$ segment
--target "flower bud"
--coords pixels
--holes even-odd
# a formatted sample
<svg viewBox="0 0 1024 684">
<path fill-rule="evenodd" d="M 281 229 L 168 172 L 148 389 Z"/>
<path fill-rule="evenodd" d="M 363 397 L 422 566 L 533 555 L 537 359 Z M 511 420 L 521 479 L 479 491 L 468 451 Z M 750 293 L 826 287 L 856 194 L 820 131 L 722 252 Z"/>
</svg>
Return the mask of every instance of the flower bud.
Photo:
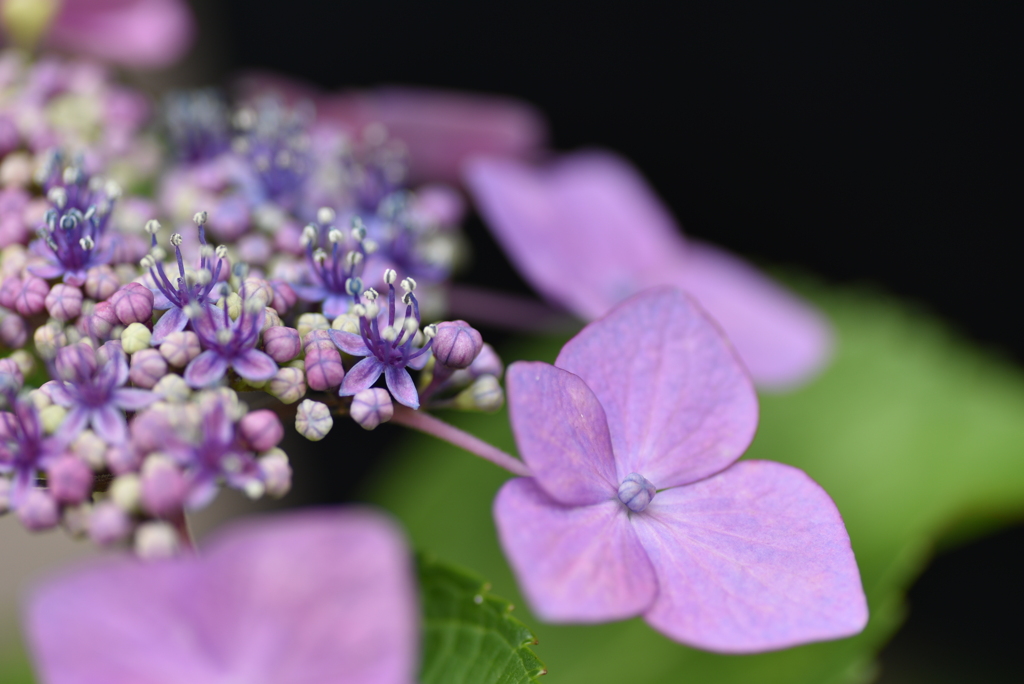
<svg viewBox="0 0 1024 684">
<path fill-rule="evenodd" d="M 21 317 L 12 313 L 0 317 L 0 341 L 4 346 L 14 349 L 21 348 L 27 342 L 28 334 L 24 321 Z"/>
<path fill-rule="evenodd" d="M 51 288 L 45 299 L 45 306 L 50 316 L 55 319 L 64 322 L 75 319 L 81 314 L 83 298 L 82 292 L 78 288 L 62 283 L 58 283 Z"/>
<path fill-rule="evenodd" d="M 58 376 L 65 380 L 74 380 L 80 377 L 87 377 L 93 374 L 97 367 L 95 350 L 88 344 L 84 342 L 79 342 L 59 349 L 56 355 L 54 366 Z"/>
<path fill-rule="evenodd" d="M 269 382 L 267 389 L 270 394 L 286 404 L 291 404 L 302 398 L 306 392 L 305 375 L 303 369 L 291 367 L 284 367 L 279 369 L 275 375 Z"/>
<path fill-rule="evenodd" d="M 111 500 L 127 513 L 134 513 L 139 510 L 141 498 L 141 488 L 140 479 L 138 475 L 134 473 L 126 473 L 116 477 L 111 484 L 109 492 Z"/>
<path fill-rule="evenodd" d="M 120 285 L 116 275 L 110 267 L 105 265 L 101 265 L 92 268 L 87 271 L 84 289 L 87 296 L 98 301 L 107 300 L 116 292 Z"/>
<path fill-rule="evenodd" d="M 148 288 L 137 282 L 131 282 L 118 290 L 110 297 L 110 302 L 118 319 L 125 325 L 136 323 L 148 324 L 152 321 L 154 297 L 153 292 Z"/>
<path fill-rule="evenodd" d="M 305 338 L 308 333 L 314 330 L 326 330 L 330 329 L 330 325 L 327 319 L 324 315 L 316 313 L 304 313 L 299 316 L 297 323 L 297 327 L 300 338 Z"/>
<path fill-rule="evenodd" d="M 132 353 L 129 378 L 136 386 L 147 389 L 153 388 L 167 374 L 168 364 L 158 350 L 150 348 L 146 348 Z"/>
<path fill-rule="evenodd" d="M 319 441 L 333 428 L 333 419 L 329 409 L 325 404 L 306 399 L 298 405 L 296 419 L 296 430 L 302 435 L 311 441 Z"/>
<path fill-rule="evenodd" d="M 64 420 L 67 414 L 67 410 L 61 406 L 55 405 L 50 405 L 40 411 L 40 421 L 45 433 L 51 435 L 56 434 Z"/>
<path fill-rule="evenodd" d="M 369 388 L 359 392 L 354 395 L 350 409 L 350 415 L 356 423 L 367 430 L 373 430 L 380 424 L 388 421 L 393 417 L 394 409 L 390 395 L 387 390 L 380 388 Z"/>
<path fill-rule="evenodd" d="M 22 279 L 17 275 L 12 275 L 5 276 L 0 284 L 0 306 L 11 310 L 15 309 L 17 298 L 22 288 Z"/>
<path fill-rule="evenodd" d="M 343 314 L 336 317 L 332 323 L 332 329 L 339 330 L 355 334 L 360 334 L 359 318 L 352 314 Z"/>
<path fill-rule="evenodd" d="M 90 315 L 80 318 L 77 326 L 83 334 L 97 337 L 103 339 L 108 337 L 116 326 L 120 323 L 112 306 L 109 302 L 99 302 L 94 306 Z"/>
<path fill-rule="evenodd" d="M 43 490 L 39 489 L 31 489 L 26 494 L 17 511 L 18 518 L 29 531 L 40 531 L 52 528 L 58 524 L 60 517 L 59 507 L 53 497 Z"/>
<path fill-rule="evenodd" d="M 117 542 L 127 537 L 133 527 L 130 517 L 119 506 L 108 500 L 97 503 L 92 509 L 88 519 L 87 528 L 90 539 L 99 545 L 106 546 Z"/>
<path fill-rule="evenodd" d="M 264 331 L 263 335 L 264 351 L 278 363 L 284 363 L 297 357 L 301 349 L 300 337 L 296 329 L 283 326 L 273 326 Z"/>
<path fill-rule="evenodd" d="M 457 320 L 444 322 L 437 325 L 437 333 L 433 340 L 432 351 L 438 363 L 453 369 L 461 369 L 469 367 L 482 349 L 483 342 L 481 334 L 464 321 Z"/>
<path fill-rule="evenodd" d="M 123 351 L 127 354 L 133 354 L 149 348 L 152 335 L 151 331 L 144 325 L 136 322 L 129 325 L 121 332 L 121 342 Z"/>
<path fill-rule="evenodd" d="M 318 391 L 326 391 L 340 386 L 345 374 L 340 353 L 332 342 L 330 348 L 325 348 L 318 343 L 314 343 L 306 349 L 306 353 L 304 361 L 306 381 L 310 389 Z"/>
<path fill-rule="evenodd" d="M 92 430 L 86 429 L 81 432 L 70 445 L 72 453 L 84 461 L 93 471 L 101 471 L 106 465 L 106 454 L 109 448 L 106 442 Z"/>
<path fill-rule="evenodd" d="M 270 282 L 273 289 L 273 297 L 271 306 L 281 314 L 285 314 L 297 302 L 297 296 L 292 287 L 285 281 L 275 280 Z"/>
<path fill-rule="evenodd" d="M 201 352 L 200 340 L 193 331 L 182 331 L 169 334 L 159 348 L 161 354 L 171 366 L 183 368 Z"/>
<path fill-rule="evenodd" d="M 271 410 L 263 409 L 247 413 L 238 424 L 238 433 L 244 444 L 254 451 L 260 452 L 276 447 L 284 435 L 283 427 L 277 415 Z"/>
<path fill-rule="evenodd" d="M 504 405 L 504 395 L 502 387 L 496 377 L 489 375 L 483 375 L 476 379 L 471 386 L 458 394 L 455 398 L 455 407 L 464 410 L 470 410 L 490 412 L 499 410 Z"/>
<path fill-rule="evenodd" d="M 170 558 L 178 553 L 180 542 L 176 530 L 168 523 L 161 521 L 151 521 L 142 524 L 137 528 L 135 538 L 135 553 L 141 558 L 147 560 L 154 560 Z"/>
<path fill-rule="evenodd" d="M 51 323 L 43 325 L 36 329 L 33 335 L 33 342 L 39 355 L 45 359 L 53 359 L 57 354 L 58 350 L 64 347 L 67 341 L 63 330 L 59 327 L 59 323 L 51 322 Z"/>
<path fill-rule="evenodd" d="M 65 504 L 77 504 L 83 502 L 91 494 L 93 485 L 93 472 L 85 461 L 75 456 L 65 455 L 56 459 L 47 469 L 47 486 L 54 499 Z"/>
<path fill-rule="evenodd" d="M 268 495 L 277 498 L 284 496 L 291 489 L 292 470 L 287 456 L 283 450 L 274 448 L 259 458 L 258 464 L 265 490 Z"/>
<path fill-rule="evenodd" d="M 142 505 L 146 511 L 157 517 L 167 517 L 181 512 L 187 492 L 187 485 L 183 472 L 169 457 L 156 453 L 146 458 L 142 465 L 140 481 L 140 496 Z"/>
<path fill-rule="evenodd" d="M 75 538 L 83 537 L 87 532 L 89 519 L 92 508 L 91 501 L 77 505 L 63 507 L 63 517 L 62 522 L 64 527 L 71 536 Z"/>
<path fill-rule="evenodd" d="M 23 316 L 32 316 L 42 312 L 45 308 L 45 302 L 50 288 L 46 281 L 34 275 L 28 275 L 21 281 L 21 287 L 14 302 L 16 311 Z"/>
<path fill-rule="evenodd" d="M 261 328 L 261 333 L 272 327 L 279 327 L 283 326 L 283 322 L 276 310 L 270 307 L 266 307 L 264 310 L 265 314 L 263 324 Z"/>
<path fill-rule="evenodd" d="M 32 354 L 24 350 L 15 350 L 6 358 L 15 363 L 23 376 L 27 376 L 31 374 L 35 368 L 35 359 Z"/>
<path fill-rule="evenodd" d="M 191 388 L 181 376 L 174 374 L 167 374 L 162 377 L 152 389 L 159 396 L 166 401 L 173 404 L 180 404 L 186 402 L 191 395 Z"/>
<path fill-rule="evenodd" d="M 24 375 L 21 369 L 13 359 L 9 358 L 2 358 L 0 361 L 0 389 L 11 389 L 16 392 L 20 390 L 24 383 Z"/>
<path fill-rule="evenodd" d="M 646 509 L 656 492 L 656 487 L 648 480 L 641 475 L 635 472 L 626 476 L 618 488 L 618 498 L 625 506 L 635 513 L 639 513 Z"/>
</svg>

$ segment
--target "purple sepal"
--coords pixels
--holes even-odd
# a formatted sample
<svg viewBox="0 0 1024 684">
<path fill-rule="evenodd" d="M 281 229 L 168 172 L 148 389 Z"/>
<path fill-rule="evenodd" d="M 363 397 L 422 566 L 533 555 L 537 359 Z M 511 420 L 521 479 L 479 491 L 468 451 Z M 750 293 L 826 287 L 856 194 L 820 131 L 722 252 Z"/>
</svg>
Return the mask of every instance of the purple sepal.
<svg viewBox="0 0 1024 684">
<path fill-rule="evenodd" d="M 189 385 L 196 388 L 204 388 L 214 385 L 223 378 L 228 368 L 228 361 L 210 349 L 201 353 L 189 363 L 185 370 L 184 378 Z"/>
<path fill-rule="evenodd" d="M 363 357 L 372 355 L 372 351 L 367 347 L 362 337 L 356 334 L 333 329 L 328 331 L 331 340 L 343 351 L 349 355 Z"/>
<path fill-rule="evenodd" d="M 258 382 L 268 380 L 277 373 L 278 367 L 272 358 L 265 353 L 255 349 L 249 349 L 231 359 L 230 365 L 239 375 L 247 380 Z"/>
<path fill-rule="evenodd" d="M 372 356 L 369 356 L 356 363 L 346 374 L 341 384 L 339 392 L 339 396 L 350 396 L 372 386 L 384 371 L 385 365 Z"/>
<path fill-rule="evenodd" d="M 176 308 L 169 308 L 159 319 L 153 327 L 153 333 L 151 339 L 151 344 L 156 345 L 162 344 L 171 333 L 183 331 L 188 323 L 188 318 L 182 309 Z"/>
<path fill-rule="evenodd" d="M 405 368 L 397 368 L 389 366 L 385 368 L 385 378 L 388 389 L 398 402 L 413 409 L 418 409 L 420 404 L 418 392 L 410 374 Z"/>
</svg>

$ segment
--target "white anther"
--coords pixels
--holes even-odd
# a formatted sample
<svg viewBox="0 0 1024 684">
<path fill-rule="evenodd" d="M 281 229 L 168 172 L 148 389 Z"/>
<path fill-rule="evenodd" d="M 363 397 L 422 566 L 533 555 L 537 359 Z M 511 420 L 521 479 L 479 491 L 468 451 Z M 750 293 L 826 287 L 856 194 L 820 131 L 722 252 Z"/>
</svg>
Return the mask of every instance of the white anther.
<svg viewBox="0 0 1024 684">
<path fill-rule="evenodd" d="M 155 235 L 162 227 L 159 221 L 152 219 L 147 221 L 144 227 L 145 232 L 150 235 Z"/>
<path fill-rule="evenodd" d="M 49 191 L 47 195 L 49 201 L 58 207 L 56 208 L 63 210 L 67 203 L 67 193 L 65 189 L 61 187 L 52 187 Z"/>
<path fill-rule="evenodd" d="M 205 211 L 200 211 L 193 216 L 193 220 L 197 225 L 201 226 L 207 223 L 208 217 L 208 213 Z"/>
<path fill-rule="evenodd" d="M 386 326 L 381 332 L 381 337 L 385 340 L 390 342 L 395 340 L 398 335 L 398 330 L 393 326 Z"/>
<path fill-rule="evenodd" d="M 212 272 L 208 269 L 200 269 L 196 275 L 196 279 L 200 285 L 205 285 L 211 282 L 212 278 Z"/>
<path fill-rule="evenodd" d="M 221 344 L 229 344 L 233 337 L 233 330 L 226 328 L 222 329 L 219 329 L 216 334 L 217 341 Z"/>
<path fill-rule="evenodd" d="M 367 239 L 362 241 L 364 250 L 367 254 L 371 254 L 377 251 L 378 245 L 375 241 Z"/>
<path fill-rule="evenodd" d="M 383 279 L 386 284 L 391 285 L 394 283 L 397 278 L 397 274 L 395 270 L 391 269 L 386 269 L 383 276 Z"/>
<path fill-rule="evenodd" d="M 367 307 L 361 304 L 357 304 L 352 307 L 352 312 L 355 316 L 362 317 L 366 317 L 367 311 Z"/>
<path fill-rule="evenodd" d="M 333 244 L 339 243 L 344 241 L 344 236 L 342 232 L 336 229 L 331 229 L 328 233 L 328 240 Z"/>
<path fill-rule="evenodd" d="M 401 299 L 402 303 L 408 306 L 412 304 L 413 300 L 413 296 L 411 292 L 406 292 Z"/>
<path fill-rule="evenodd" d="M 345 261 L 347 267 L 352 268 L 361 263 L 363 257 L 361 253 L 356 251 L 351 251 L 346 254 Z"/>
<path fill-rule="evenodd" d="M 70 185 L 74 184 L 78 181 L 79 171 L 77 168 L 70 166 L 64 169 L 62 176 L 63 183 L 66 185 Z"/>
<path fill-rule="evenodd" d="M 317 212 L 317 221 L 322 225 L 326 226 L 334 222 L 336 217 L 336 214 L 334 210 L 328 207 L 320 207 Z"/>
<path fill-rule="evenodd" d="M 211 257 L 214 253 L 214 246 L 208 245 L 200 245 L 200 255 L 201 259 Z"/>
<path fill-rule="evenodd" d="M 411 277 L 406 277 L 401 283 L 401 287 L 408 292 L 412 292 L 416 289 L 417 285 L 416 281 Z"/>
<path fill-rule="evenodd" d="M 176 247 L 180 247 L 183 243 L 183 239 L 182 235 L 178 233 L 173 233 L 170 237 L 169 241 L 172 246 Z"/>
<path fill-rule="evenodd" d="M 227 245 L 220 245 L 215 249 L 215 253 L 218 258 L 222 259 L 226 258 L 227 254 Z"/>
<path fill-rule="evenodd" d="M 111 180 L 106 182 L 105 187 L 105 193 L 108 199 L 115 200 L 121 197 L 123 192 L 121 187 L 116 181 Z"/>
<path fill-rule="evenodd" d="M 95 247 L 95 243 L 93 239 L 88 236 L 84 236 L 78 241 L 81 247 L 86 250 L 90 250 Z"/>
<path fill-rule="evenodd" d="M 414 318 L 406 318 L 403 323 L 403 328 L 407 335 L 412 335 L 417 331 L 419 326 L 419 322 Z"/>
<path fill-rule="evenodd" d="M 89 179 L 88 186 L 90 191 L 96 193 L 102 188 L 104 183 L 102 179 L 95 176 Z M 77 176 L 75 182 L 77 182 Z"/>
<path fill-rule="evenodd" d="M 150 254 L 156 261 L 161 262 L 166 258 L 166 251 L 162 248 L 156 246 L 150 249 Z"/>
<path fill-rule="evenodd" d="M 155 263 L 155 259 L 151 256 L 147 254 L 140 261 L 140 267 L 144 269 L 148 270 L 154 267 Z"/>
<path fill-rule="evenodd" d="M 305 226 L 300 237 L 300 245 L 303 247 L 307 247 L 315 243 L 317 238 L 317 231 L 316 227 L 310 224 L 310 225 Z"/>
<path fill-rule="evenodd" d="M 369 288 L 363 293 L 363 297 L 370 302 L 374 302 L 378 298 L 379 294 L 374 288 Z"/>
<path fill-rule="evenodd" d="M 188 319 L 193 320 L 200 318 L 204 315 L 204 310 L 203 306 L 196 302 L 192 302 L 185 307 L 183 309 Z"/>
<path fill-rule="evenodd" d="M 327 258 L 327 254 L 325 250 L 319 248 L 314 251 L 312 256 L 313 260 L 319 264 L 323 264 Z"/>
<path fill-rule="evenodd" d="M 365 225 L 359 217 L 353 217 L 351 230 L 353 237 L 356 241 L 362 241 L 365 239 L 367 232 Z"/>
<path fill-rule="evenodd" d="M 236 127 L 242 130 L 247 130 L 252 128 L 256 123 L 258 119 L 257 114 L 252 108 L 246 107 L 238 110 L 235 114 L 234 119 L 234 123 Z"/>
<path fill-rule="evenodd" d="M 433 339 L 436 335 L 438 330 L 436 324 L 430 324 L 424 327 L 423 333 L 427 339 Z"/>
</svg>

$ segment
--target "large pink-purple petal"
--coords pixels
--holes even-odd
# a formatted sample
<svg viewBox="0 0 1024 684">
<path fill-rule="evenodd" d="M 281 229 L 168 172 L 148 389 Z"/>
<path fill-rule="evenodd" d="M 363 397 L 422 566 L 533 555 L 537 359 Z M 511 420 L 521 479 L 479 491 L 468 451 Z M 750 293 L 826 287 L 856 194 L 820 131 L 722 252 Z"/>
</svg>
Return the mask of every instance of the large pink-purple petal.
<svg viewBox="0 0 1024 684">
<path fill-rule="evenodd" d="M 510 419 L 520 453 L 543 490 L 556 501 L 568 505 L 589 505 L 616 498 L 619 483 L 606 416 L 596 396 L 578 376 L 542 362 L 516 362 L 509 367 L 507 374 L 507 389 Z"/>
<path fill-rule="evenodd" d="M 609 315 L 589 325 L 562 348 L 555 365 L 581 377 L 598 398 L 606 414 L 620 479 L 637 471 L 660 489 L 696 481 L 726 468 L 744 453 L 756 430 L 758 415 L 757 397 L 747 375 L 728 342 L 695 302 L 677 288 L 663 287 L 644 292 L 617 306 Z"/>
<path fill-rule="evenodd" d="M 78 569 L 38 587 L 27 605 L 27 634 L 42 678 L 52 684 L 98 684 L 102 682 L 144 682 L 148 684 L 213 684 L 227 681 L 362 684 L 411 684 L 415 676 L 418 614 L 409 558 L 400 535 L 388 521 L 369 511 L 323 511 L 278 515 L 236 525 L 219 535 L 202 556 L 172 561 L 144 563 L 124 557 Z"/>
<path fill-rule="evenodd" d="M 350 396 L 372 386 L 384 371 L 385 365 L 374 357 L 370 356 L 356 363 L 345 375 L 339 390 L 339 396 Z"/>
<path fill-rule="evenodd" d="M 148 390 L 135 388 L 118 388 L 113 391 L 113 396 L 114 402 L 119 408 L 130 411 L 137 411 L 148 406 L 158 400 L 160 396 Z"/>
<path fill-rule="evenodd" d="M 47 42 L 52 46 L 85 54 L 133 68 L 153 68 L 167 66 L 183 56 L 191 44 L 195 31 L 194 20 L 187 3 L 182 0 L 65 0 L 48 34 Z"/>
<path fill-rule="evenodd" d="M 829 361 L 833 347 L 833 332 L 827 320 L 816 310 L 739 258 L 713 246 L 697 242 L 689 242 L 686 254 L 673 279 L 665 278 L 665 282 L 675 282 L 692 294 L 722 327 L 758 385 L 770 389 L 786 389 L 809 379 Z"/>
<path fill-rule="evenodd" d="M 729 653 L 746 653 L 785 648 L 802 643 L 846 637 L 860 632 L 867 622 L 867 608 L 857 566 L 842 519 L 827 493 L 800 470 L 773 462 L 746 461 L 702 482 L 658 492 L 645 512 L 632 518 L 633 525 L 655 569 L 659 585 L 658 598 L 645 616 L 650 625 L 674 639 L 704 649 Z"/>
<path fill-rule="evenodd" d="M 602 622 L 636 616 L 650 607 L 657 593 L 657 583 L 652 566 L 632 527 L 625 507 L 617 500 L 589 506 L 563 506 L 552 499 L 530 478 L 517 478 L 506 483 L 499 492 L 494 505 L 494 513 L 500 540 L 534 613 L 546 620 L 562 622 Z"/>
<path fill-rule="evenodd" d="M 404 368 L 396 368 L 388 365 L 385 369 L 385 381 L 389 391 L 398 402 L 413 409 L 418 409 L 420 404 L 418 392 L 409 372 Z"/>
<path fill-rule="evenodd" d="M 217 383 L 224 377 L 229 365 L 227 360 L 212 350 L 208 350 L 201 353 L 189 363 L 184 372 L 184 378 L 192 387 L 199 388 L 207 387 Z"/>
<path fill-rule="evenodd" d="M 520 272 L 541 294 L 589 320 L 603 316 L 613 305 L 652 284 L 649 273 L 662 271 L 678 261 L 684 251 L 684 243 L 672 217 L 648 187 L 637 171 L 623 159 L 607 153 L 591 152 L 567 156 L 546 167 L 536 167 L 511 159 L 477 159 L 467 164 L 465 180 L 488 227 Z"/>
<path fill-rule="evenodd" d="M 255 349 L 249 349 L 231 360 L 230 364 L 239 375 L 247 380 L 256 382 L 268 380 L 278 372 L 278 366 L 270 356 L 263 352 Z"/>
</svg>

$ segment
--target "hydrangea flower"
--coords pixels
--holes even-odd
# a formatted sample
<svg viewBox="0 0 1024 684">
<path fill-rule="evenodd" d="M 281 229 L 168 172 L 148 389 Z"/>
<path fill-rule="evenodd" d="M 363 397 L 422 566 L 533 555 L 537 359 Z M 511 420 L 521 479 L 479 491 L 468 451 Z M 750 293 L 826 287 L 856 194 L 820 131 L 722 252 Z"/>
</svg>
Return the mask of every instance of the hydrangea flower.
<svg viewBox="0 0 1024 684">
<path fill-rule="evenodd" d="M 510 417 L 520 452 L 535 477 L 513 479 L 500 489 L 494 509 L 501 542 L 537 615 L 558 622 L 599 622 L 643 615 L 652 626 L 674 639 L 707 650 L 731 653 L 757 652 L 856 634 L 867 624 L 867 606 L 849 539 L 838 510 L 825 491 L 799 469 L 761 460 L 735 463 L 755 434 L 758 407 L 754 389 L 729 345 L 696 304 L 677 289 L 659 287 L 628 300 L 565 344 L 554 366 L 538 362 L 515 362 L 507 372 Z"/>
<path fill-rule="evenodd" d="M 199 338 L 204 351 L 191 361 L 185 369 L 184 378 L 192 386 L 198 388 L 208 387 L 220 381 L 230 367 L 244 379 L 256 382 L 268 380 L 274 376 L 279 368 L 271 357 L 256 348 L 266 314 L 265 305 L 257 298 L 246 299 L 244 289 L 242 295 L 243 302 L 237 319 L 232 319 L 229 314 L 230 308 L 227 300 L 222 300 L 222 306 L 193 306 L 192 326 Z"/>
<path fill-rule="evenodd" d="M 13 393 L 6 393 L 11 410 L 0 412 L 0 473 L 11 474 L 10 507 L 16 511 L 35 485 L 37 473 L 53 463 L 65 453 L 69 439 L 65 430 L 51 436 L 46 435 L 37 409 L 29 398 L 15 398 Z"/>
<path fill-rule="evenodd" d="M 673 218 L 634 168 L 621 158 L 603 151 L 568 155 L 545 167 L 533 167 L 515 160 L 477 159 L 467 166 L 466 180 L 475 201 L 492 232 L 524 277 L 543 295 L 587 320 L 599 318 L 618 302 L 650 286 L 676 284 L 695 296 L 708 313 L 721 325 L 758 384 L 770 388 L 785 388 L 802 382 L 824 365 L 830 354 L 832 339 L 830 327 L 820 314 L 742 260 L 708 244 L 683 239 Z"/>
<path fill-rule="evenodd" d="M 29 598 L 26 610 L 26 635 L 41 679 L 51 684 L 80 684 L 84 682 L 147 682 L 151 684 L 222 684 L 229 681 L 251 684 L 412 684 L 417 666 L 418 611 L 409 555 L 400 533 L 388 519 L 368 510 L 324 510 L 275 515 L 236 524 L 218 533 L 201 555 L 167 561 L 144 562 L 128 557 L 108 557 L 46 581 Z"/>
</svg>

